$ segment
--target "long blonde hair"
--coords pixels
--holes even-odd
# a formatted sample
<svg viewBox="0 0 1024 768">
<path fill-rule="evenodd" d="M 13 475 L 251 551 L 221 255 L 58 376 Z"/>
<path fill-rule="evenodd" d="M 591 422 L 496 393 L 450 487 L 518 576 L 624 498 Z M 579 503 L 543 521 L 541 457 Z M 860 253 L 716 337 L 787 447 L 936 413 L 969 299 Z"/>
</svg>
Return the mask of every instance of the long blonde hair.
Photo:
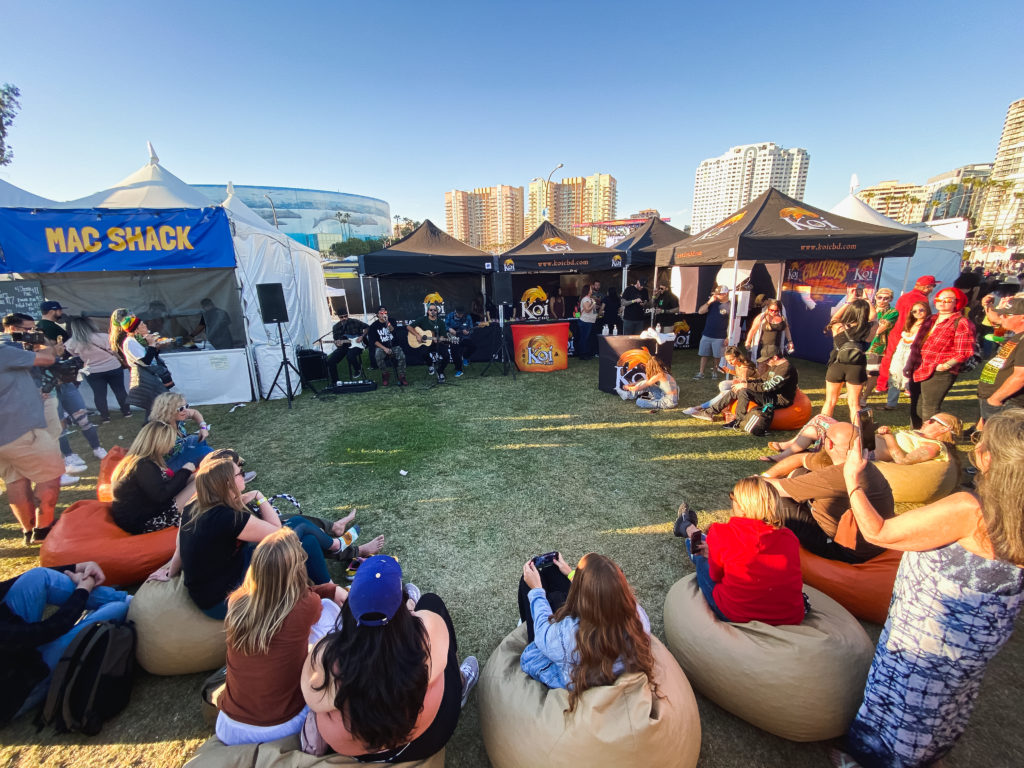
<svg viewBox="0 0 1024 768">
<path fill-rule="evenodd" d="M 242 585 L 229 596 L 225 626 L 228 645 L 245 655 L 267 654 L 272 641 L 287 617 L 311 584 L 305 568 L 306 555 L 296 535 L 291 529 L 284 527 L 265 537 L 256 547 Z"/>
<path fill-rule="evenodd" d="M 735 501 L 740 517 L 760 520 L 776 528 L 782 528 L 783 522 L 778 510 L 779 495 L 776 489 L 762 477 L 758 476 L 741 478 L 735 485 L 730 497 Z"/>
<path fill-rule="evenodd" d="M 988 537 L 998 558 L 1019 566 L 1024 566 L 1024 409 L 1013 408 L 999 413 L 986 421 L 978 448 L 987 450 L 990 455 L 989 469 L 977 476 L 977 489 Z"/>
<path fill-rule="evenodd" d="M 177 424 L 176 415 L 178 408 L 186 403 L 185 397 L 181 393 L 167 392 L 156 397 L 151 408 L 149 419 L 152 421 L 157 421 L 165 423 L 175 428 Z"/>
<path fill-rule="evenodd" d="M 130 475 L 142 461 L 147 460 L 153 461 L 162 469 L 166 469 L 165 457 L 175 446 L 177 435 L 173 428 L 163 422 L 151 421 L 144 425 L 131 444 L 125 457 L 118 465 L 112 477 L 112 483 L 116 483 L 120 480 Z"/>
<path fill-rule="evenodd" d="M 238 469 L 236 463 L 228 457 L 219 460 L 202 462 L 194 475 L 197 499 L 194 511 L 191 515 L 188 524 L 193 525 L 209 510 L 218 506 L 227 506 L 239 514 L 244 513 L 246 509 L 234 478 Z"/>
</svg>

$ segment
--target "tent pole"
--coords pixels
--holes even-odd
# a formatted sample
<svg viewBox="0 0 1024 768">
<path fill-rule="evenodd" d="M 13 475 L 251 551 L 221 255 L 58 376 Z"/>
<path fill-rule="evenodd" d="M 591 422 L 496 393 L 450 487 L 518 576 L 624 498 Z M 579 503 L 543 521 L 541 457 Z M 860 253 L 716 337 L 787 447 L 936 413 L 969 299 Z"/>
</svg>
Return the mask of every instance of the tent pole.
<svg viewBox="0 0 1024 768">
<path fill-rule="evenodd" d="M 909 278 L 909 274 L 911 266 L 912 256 L 907 258 L 907 263 L 900 295 L 903 295 L 906 291 Z"/>
<path fill-rule="evenodd" d="M 738 260 L 734 248 L 729 248 L 729 257 L 733 259 L 733 271 L 732 286 L 730 298 L 729 335 L 729 344 L 734 343 L 731 337 L 735 320 L 735 316 L 737 305 L 736 291 L 738 278 Z"/>
</svg>

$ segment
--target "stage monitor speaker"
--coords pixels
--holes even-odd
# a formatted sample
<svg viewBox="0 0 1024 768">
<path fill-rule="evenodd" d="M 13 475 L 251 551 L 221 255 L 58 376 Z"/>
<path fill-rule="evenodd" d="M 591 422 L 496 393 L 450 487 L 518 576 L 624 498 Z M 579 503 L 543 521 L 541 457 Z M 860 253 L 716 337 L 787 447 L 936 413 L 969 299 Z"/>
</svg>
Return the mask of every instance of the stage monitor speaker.
<svg viewBox="0 0 1024 768">
<path fill-rule="evenodd" d="M 266 324 L 288 322 L 289 318 L 282 283 L 265 283 L 263 284 L 256 284 L 256 288 L 262 321 Z"/>
<path fill-rule="evenodd" d="M 305 381 L 326 380 L 328 377 L 328 371 L 326 361 L 327 355 L 319 350 L 305 349 L 299 349 L 297 353 L 298 364 L 301 375 Z"/>
</svg>

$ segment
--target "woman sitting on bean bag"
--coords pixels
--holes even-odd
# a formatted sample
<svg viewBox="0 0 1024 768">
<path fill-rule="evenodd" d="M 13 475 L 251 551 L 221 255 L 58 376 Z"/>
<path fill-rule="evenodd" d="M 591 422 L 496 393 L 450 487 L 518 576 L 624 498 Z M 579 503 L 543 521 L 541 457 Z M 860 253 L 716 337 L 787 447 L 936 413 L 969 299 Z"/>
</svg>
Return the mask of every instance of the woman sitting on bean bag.
<svg viewBox="0 0 1024 768">
<path fill-rule="evenodd" d="M 176 443 L 166 458 L 167 467 L 175 471 L 185 464 L 190 462 L 196 465 L 213 450 L 208 443 L 209 428 L 200 412 L 189 406 L 184 396 L 178 393 L 169 392 L 160 395 L 155 399 L 149 416 L 150 420 L 165 423 L 172 427 L 176 433 Z M 199 428 L 198 433 L 189 434 L 185 424 L 190 420 L 196 422 Z"/>
<path fill-rule="evenodd" d="M 545 576 L 550 572 L 553 576 L 546 589 L 533 559 L 524 564 L 522 579 L 528 589 L 529 615 L 525 617 L 531 641 L 523 651 L 520 664 L 523 671 L 551 688 L 569 689 L 569 712 L 575 709 L 581 695 L 589 688 L 612 684 L 623 673 L 644 672 L 650 681 L 654 681 L 654 659 L 651 648 L 649 619 L 637 602 L 631 588 L 619 566 L 608 557 L 591 552 L 581 559 L 570 583 L 570 569 L 559 553 L 552 567 L 544 568 Z M 549 596 L 556 601 L 565 600 L 554 611 Z"/>
<path fill-rule="evenodd" d="M 805 614 L 798 540 L 793 532 L 784 526 L 778 511 L 779 496 L 774 487 L 759 476 L 740 479 L 730 494 L 733 515 L 728 522 L 711 524 L 699 552 L 691 551 L 691 536 L 699 531 L 696 514 L 684 501 L 676 525 L 676 534 L 687 536 L 686 547 L 696 568 L 697 583 L 708 604 L 720 620 L 739 623 L 758 621 L 773 625 L 792 625 L 802 623 Z"/>
<path fill-rule="evenodd" d="M 280 517 L 260 491 L 244 492 L 245 482 L 241 468 L 229 458 L 205 461 L 196 473 L 196 503 L 188 506 L 183 514 L 175 553 L 170 563 L 152 574 L 151 579 L 165 581 L 184 571 L 185 586 L 197 607 L 212 619 L 224 619 L 227 612 L 227 596 L 241 584 L 256 544 L 283 526 Z M 331 578 L 326 566 L 325 555 L 343 551 L 346 545 L 342 539 L 332 537 L 305 518 L 296 516 L 288 520 L 287 526 L 295 531 L 307 556 L 305 571 L 314 584 L 330 584 Z M 335 522 L 331 530 L 343 532 L 350 521 L 351 517 Z M 383 536 L 366 545 L 378 549 L 383 545 Z"/>
<path fill-rule="evenodd" d="M 195 492 L 192 476 L 196 468 L 192 462 L 185 463 L 176 471 L 171 471 L 165 463 L 164 458 L 174 446 L 176 438 L 173 428 L 161 422 L 149 422 L 143 426 L 114 472 L 111 480 L 113 499 L 111 510 L 112 517 L 119 527 L 131 534 L 147 533 L 179 525 L 182 511 Z"/>
<path fill-rule="evenodd" d="M 401 566 L 390 556 L 374 556 L 360 566 L 342 610 L 339 628 L 315 645 L 302 671 L 302 693 L 313 714 L 303 732 L 307 744 L 321 740 L 336 752 L 370 762 L 411 762 L 425 759 L 441 750 L 454 732 L 461 709 L 480 674 L 476 658 L 469 657 L 459 666 L 454 626 L 442 599 L 435 594 L 422 595 L 411 583 L 403 588 Z"/>
<path fill-rule="evenodd" d="M 962 423 L 958 417 L 948 413 L 937 413 L 925 421 L 920 429 L 902 430 L 894 433 L 888 426 L 880 426 L 876 432 L 875 460 L 892 462 L 903 465 L 916 464 L 936 459 L 942 461 L 956 460 L 955 440 L 962 433 Z"/>
<path fill-rule="evenodd" d="M 299 733 L 308 711 L 300 687 L 301 672 L 311 643 L 315 643 L 333 629 L 341 606 L 347 597 L 347 591 L 330 583 L 313 588 L 305 571 L 306 555 L 293 531 L 283 527 L 267 536 L 255 549 L 243 585 L 229 596 L 225 625 L 227 640 L 226 688 L 219 702 L 220 710 L 216 725 L 216 736 L 226 745 L 271 741 Z"/>
</svg>

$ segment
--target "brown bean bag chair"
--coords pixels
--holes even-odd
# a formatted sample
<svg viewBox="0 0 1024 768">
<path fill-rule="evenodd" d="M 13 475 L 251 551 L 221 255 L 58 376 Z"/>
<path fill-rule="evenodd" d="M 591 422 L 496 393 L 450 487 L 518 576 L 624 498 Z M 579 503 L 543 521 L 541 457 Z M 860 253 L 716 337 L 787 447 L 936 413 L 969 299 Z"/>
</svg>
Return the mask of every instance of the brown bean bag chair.
<svg viewBox="0 0 1024 768">
<path fill-rule="evenodd" d="M 798 389 L 792 405 L 785 408 L 775 410 L 770 428 L 774 431 L 785 431 L 798 430 L 805 426 L 813 415 L 813 407 L 808 397 L 802 390 Z M 736 402 L 732 402 L 728 410 L 735 415 Z M 750 403 L 748 410 L 755 407 L 755 403 Z"/>
<path fill-rule="evenodd" d="M 313 768 L 317 766 L 340 765 L 367 765 L 352 758 L 334 754 L 317 757 L 301 752 L 299 735 L 273 741 L 250 745 L 226 746 L 216 736 L 206 741 L 186 764 L 186 768 L 278 768 Z M 445 750 L 443 749 L 425 761 L 392 763 L 400 768 L 445 768 Z"/>
<path fill-rule="evenodd" d="M 128 619 L 135 622 L 137 634 L 136 658 L 143 669 L 154 675 L 181 675 L 211 670 L 224 666 L 226 659 L 226 642 L 223 622 L 208 617 L 194 604 L 185 586 L 181 574 L 166 582 L 148 581 L 139 588 L 129 607 Z"/>
<path fill-rule="evenodd" d="M 927 504 L 945 497 L 952 493 L 958 486 L 960 479 L 959 467 L 955 461 L 932 460 L 917 464 L 902 465 L 887 461 L 878 461 L 872 462 L 886 478 L 892 490 L 894 501 Z"/>
<path fill-rule="evenodd" d="M 845 733 L 862 700 L 865 681 L 875 647 L 857 620 L 839 604 L 814 588 L 805 587 L 812 609 L 801 625 L 773 626 L 760 622 L 734 624 L 717 620 L 699 589 L 694 574 L 677 581 L 665 598 L 664 621 L 667 644 L 697 691 L 730 712 L 761 729 L 786 739 L 802 742 L 829 739 Z"/>
<path fill-rule="evenodd" d="M 108 450 L 107 454 L 101 461 L 99 476 L 97 482 L 97 500 L 105 502 L 109 502 L 113 501 L 112 485 L 112 476 L 117 466 L 127 453 L 124 448 L 118 445 L 114 445 Z"/>
<path fill-rule="evenodd" d="M 623 674 L 613 685 L 591 688 L 581 698 L 573 714 L 563 714 L 568 707 L 568 692 L 564 689 L 550 689 L 520 670 L 520 656 L 527 643 L 527 628 L 523 624 L 506 637 L 490 657 L 482 673 L 479 688 L 480 724 L 486 750 L 494 768 L 566 768 L 647 765 L 663 768 L 694 768 L 700 751 L 701 730 L 696 701 L 686 677 L 668 651 L 656 638 L 652 638 L 659 698 L 653 697 L 646 676 L 641 673 Z"/>
<path fill-rule="evenodd" d="M 805 583 L 821 591 L 839 603 L 856 617 L 884 625 L 888 612 L 895 580 L 903 552 L 888 550 L 882 554 L 863 563 L 853 564 L 822 558 L 800 547 L 801 569 Z"/>
<path fill-rule="evenodd" d="M 174 553 L 177 531 L 176 527 L 139 535 L 129 534 L 116 524 L 110 514 L 110 503 L 91 500 L 82 500 L 72 504 L 62 514 L 40 548 L 40 564 L 49 567 L 92 560 L 99 564 L 104 573 L 107 585 L 129 585 L 141 582 L 152 572 L 169 561 Z"/>
</svg>

